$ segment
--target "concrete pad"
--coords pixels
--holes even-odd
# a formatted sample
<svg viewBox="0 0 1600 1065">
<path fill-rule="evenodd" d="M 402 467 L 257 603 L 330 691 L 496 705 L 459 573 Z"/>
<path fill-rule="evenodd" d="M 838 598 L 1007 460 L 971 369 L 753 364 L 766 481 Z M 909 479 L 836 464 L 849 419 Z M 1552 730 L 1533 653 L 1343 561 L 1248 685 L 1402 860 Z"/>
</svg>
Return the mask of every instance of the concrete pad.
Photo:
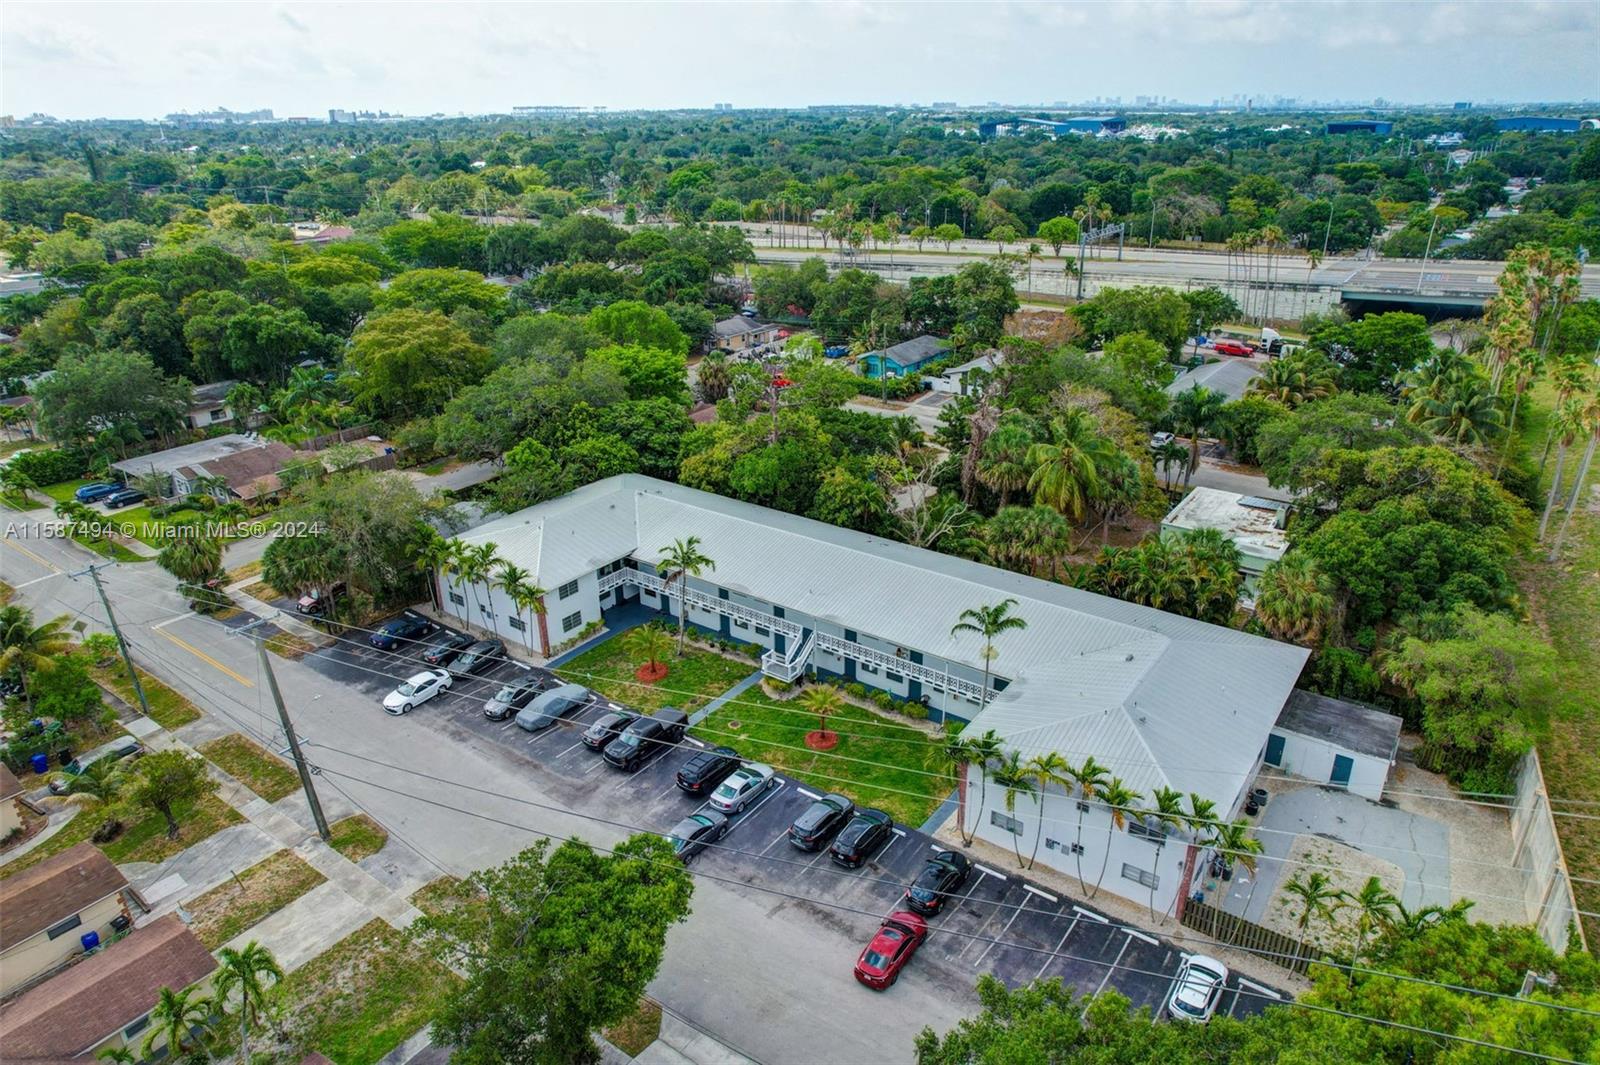
<svg viewBox="0 0 1600 1065">
<path fill-rule="evenodd" d="M 332 883 L 323 883 L 280 910 L 236 936 L 227 945 L 237 949 L 253 940 L 270 949 L 286 972 L 291 973 L 373 919 L 373 912 Z"/>
<path fill-rule="evenodd" d="M 162 731 L 162 727 L 152 719 L 141 715 L 123 723 L 127 731 L 136 738 L 143 740 L 156 733 Z"/>
<path fill-rule="evenodd" d="M 685 1062 L 695 1065 L 756 1065 L 751 1059 L 738 1053 L 705 1033 L 674 1016 L 663 1012 L 661 1020 L 660 1038 L 643 1052 L 636 1060 L 642 1062 L 678 1063 Z M 659 1056 L 651 1056 L 653 1051 Z"/>
<path fill-rule="evenodd" d="M 130 879 L 140 892 L 167 878 L 179 875 L 187 886 L 180 899 L 191 898 L 256 864 L 281 849 L 281 844 L 254 824 L 246 823 L 227 827 L 153 867 L 143 864 Z"/>
</svg>

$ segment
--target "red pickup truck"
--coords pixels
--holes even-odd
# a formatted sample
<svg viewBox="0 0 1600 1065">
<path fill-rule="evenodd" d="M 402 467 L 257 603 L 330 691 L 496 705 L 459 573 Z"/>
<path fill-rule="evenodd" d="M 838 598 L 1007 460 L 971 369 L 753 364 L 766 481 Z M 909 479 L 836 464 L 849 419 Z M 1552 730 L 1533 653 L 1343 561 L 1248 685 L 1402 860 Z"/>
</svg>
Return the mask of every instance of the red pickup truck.
<svg viewBox="0 0 1600 1065">
<path fill-rule="evenodd" d="M 1249 356 L 1255 354 L 1255 347 L 1244 343 L 1227 340 L 1215 342 L 1214 349 L 1220 354 L 1239 356 Z"/>
</svg>

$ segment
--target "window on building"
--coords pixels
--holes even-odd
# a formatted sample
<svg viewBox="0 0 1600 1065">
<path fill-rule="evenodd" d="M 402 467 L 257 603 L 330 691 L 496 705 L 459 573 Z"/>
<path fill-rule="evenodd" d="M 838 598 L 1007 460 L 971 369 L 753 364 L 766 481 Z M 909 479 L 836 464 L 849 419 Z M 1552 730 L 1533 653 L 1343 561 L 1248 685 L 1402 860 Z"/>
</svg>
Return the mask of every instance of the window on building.
<svg viewBox="0 0 1600 1065">
<path fill-rule="evenodd" d="M 757 624 L 754 629 L 756 635 L 764 637 L 770 637 L 771 631 L 769 627 Z"/>
<path fill-rule="evenodd" d="M 576 579 L 561 585 L 558 590 L 558 597 L 563 600 L 577 593 L 579 587 L 579 583 Z"/>
<path fill-rule="evenodd" d="M 519 617 L 512 616 L 508 618 L 508 623 L 511 628 L 518 631 L 526 631 L 526 623 Z"/>
<path fill-rule="evenodd" d="M 1169 831 L 1169 827 L 1159 823 L 1152 824 L 1134 816 L 1128 820 L 1128 834 L 1133 837 L 1146 839 L 1152 842 L 1161 843 L 1165 841 Z"/>
<path fill-rule="evenodd" d="M 643 592 L 643 597 L 654 599 L 658 597 L 658 594 L 656 590 L 647 587 Z"/>
<path fill-rule="evenodd" d="M 71 917 L 63 920 L 47 929 L 47 939 L 53 940 L 72 931 L 82 925 L 81 916 L 76 914 Z"/>
<path fill-rule="evenodd" d="M 466 602 L 465 597 L 461 594 L 452 590 L 449 594 L 450 601 L 454 604 L 460 606 L 464 606 Z"/>
<path fill-rule="evenodd" d="M 481 614 L 488 618 L 492 621 L 494 617 L 490 604 L 480 603 L 478 605 Z"/>
<path fill-rule="evenodd" d="M 1020 819 L 1007 815 L 999 810 L 991 811 L 991 824 L 1014 835 L 1021 835 L 1023 830 L 1023 824 Z"/>
<path fill-rule="evenodd" d="M 1122 863 L 1121 876 L 1125 879 L 1131 880 L 1148 889 L 1155 890 L 1159 888 L 1159 878 L 1156 873 L 1138 868 L 1130 864 Z"/>
<path fill-rule="evenodd" d="M 871 675 L 877 675 L 880 671 L 878 666 L 874 664 L 864 661 L 860 661 L 857 666 L 859 672 Z"/>
<path fill-rule="evenodd" d="M 736 617 L 731 619 L 731 624 L 734 629 L 745 630 L 750 630 L 750 622 Z"/>
<path fill-rule="evenodd" d="M 903 675 L 892 670 L 886 670 L 884 674 L 886 681 L 897 683 L 903 683 L 905 679 Z"/>
<path fill-rule="evenodd" d="M 563 632 L 565 633 L 573 631 L 581 627 L 582 623 L 582 616 L 581 612 L 575 612 L 563 618 L 561 623 Z"/>
<path fill-rule="evenodd" d="M 124 1029 L 123 1034 L 125 1038 L 130 1039 L 142 1033 L 149 1027 L 150 1021 L 148 1014 Z M 164 1053 L 166 1048 L 164 1048 L 157 1053 Z"/>
</svg>

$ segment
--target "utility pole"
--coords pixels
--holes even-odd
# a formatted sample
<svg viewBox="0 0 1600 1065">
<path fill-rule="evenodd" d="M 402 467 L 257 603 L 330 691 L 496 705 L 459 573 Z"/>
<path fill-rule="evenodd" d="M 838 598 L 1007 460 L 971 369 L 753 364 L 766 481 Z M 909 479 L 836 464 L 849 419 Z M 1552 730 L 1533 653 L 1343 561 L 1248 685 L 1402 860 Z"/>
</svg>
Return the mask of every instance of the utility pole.
<svg viewBox="0 0 1600 1065">
<path fill-rule="evenodd" d="M 1423 261 L 1419 270 L 1419 275 L 1416 290 L 1417 295 L 1421 293 L 1426 274 L 1426 267 L 1430 258 L 1432 245 L 1439 217 L 1435 211 L 1432 223 Z"/>
<path fill-rule="evenodd" d="M 273 701 L 315 823 L 319 835 L 324 842 L 330 841 L 330 831 L 315 788 L 311 772 L 300 747 L 299 738 L 295 730 L 277 684 L 265 643 L 259 634 L 251 633 L 258 655 L 260 666 L 267 681 L 269 692 Z M 264 618 L 243 627 L 237 632 L 244 633 L 268 623 Z"/>
<path fill-rule="evenodd" d="M 120 630 L 113 611 L 98 574 L 98 570 L 109 563 L 90 564 L 85 570 L 69 575 L 75 578 L 85 573 L 89 575 L 106 613 L 111 630 L 115 638 L 142 711 L 146 717 L 150 716 L 150 706 L 129 652 L 127 644 Z"/>
</svg>

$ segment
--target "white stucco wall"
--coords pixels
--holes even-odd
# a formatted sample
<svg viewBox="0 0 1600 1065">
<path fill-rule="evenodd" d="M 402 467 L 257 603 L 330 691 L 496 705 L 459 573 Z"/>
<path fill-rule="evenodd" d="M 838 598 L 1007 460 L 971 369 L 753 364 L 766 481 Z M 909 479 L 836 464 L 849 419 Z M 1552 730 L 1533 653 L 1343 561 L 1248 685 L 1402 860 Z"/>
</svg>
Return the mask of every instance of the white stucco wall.
<svg viewBox="0 0 1600 1065">
<path fill-rule="evenodd" d="M 1290 775 L 1324 784 L 1331 783 L 1335 755 L 1345 755 L 1354 761 L 1347 790 L 1375 801 L 1381 799 L 1390 765 L 1387 760 L 1355 752 L 1320 739 L 1303 735 L 1275 727 L 1270 734 L 1284 736 L 1285 744 L 1279 769 Z"/>
</svg>

